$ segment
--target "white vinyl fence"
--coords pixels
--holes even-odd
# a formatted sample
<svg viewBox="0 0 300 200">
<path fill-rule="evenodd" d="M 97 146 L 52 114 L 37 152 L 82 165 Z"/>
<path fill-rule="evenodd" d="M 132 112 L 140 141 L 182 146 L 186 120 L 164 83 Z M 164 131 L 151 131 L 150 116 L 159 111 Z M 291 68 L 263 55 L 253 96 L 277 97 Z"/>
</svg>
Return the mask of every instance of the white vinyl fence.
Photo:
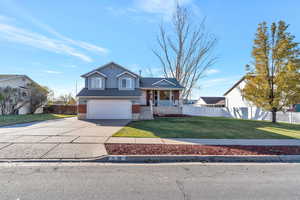
<svg viewBox="0 0 300 200">
<path fill-rule="evenodd" d="M 241 119 L 263 120 L 271 120 L 272 116 L 270 112 L 264 111 L 262 109 L 251 107 L 228 108 L 224 107 L 223 108 L 217 107 L 207 107 L 191 105 L 184 105 L 183 108 L 183 114 L 187 115 L 196 116 L 202 116 L 221 117 L 225 117 Z M 282 122 L 295 123 L 300 123 L 300 113 L 294 112 L 277 112 L 277 120 Z"/>
</svg>

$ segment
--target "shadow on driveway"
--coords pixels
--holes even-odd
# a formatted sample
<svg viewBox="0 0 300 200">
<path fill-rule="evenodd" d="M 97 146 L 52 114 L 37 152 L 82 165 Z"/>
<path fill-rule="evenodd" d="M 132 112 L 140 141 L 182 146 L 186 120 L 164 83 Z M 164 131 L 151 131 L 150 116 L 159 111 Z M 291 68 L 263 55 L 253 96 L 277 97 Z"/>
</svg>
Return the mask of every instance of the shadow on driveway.
<svg viewBox="0 0 300 200">
<path fill-rule="evenodd" d="M 93 119 L 95 120 L 89 119 L 85 119 L 87 120 L 81 120 L 79 121 L 84 121 L 90 123 L 96 124 L 98 126 L 110 126 L 121 127 L 126 125 L 130 123 L 132 121 L 128 119 L 98 119 L 100 120 Z"/>
</svg>

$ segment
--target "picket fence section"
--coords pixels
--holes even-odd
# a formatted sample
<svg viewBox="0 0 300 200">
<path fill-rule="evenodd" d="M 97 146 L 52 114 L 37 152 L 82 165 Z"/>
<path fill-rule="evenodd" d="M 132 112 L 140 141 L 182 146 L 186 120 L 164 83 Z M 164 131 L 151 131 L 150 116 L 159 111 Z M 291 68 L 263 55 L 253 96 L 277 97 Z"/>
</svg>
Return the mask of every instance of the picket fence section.
<svg viewBox="0 0 300 200">
<path fill-rule="evenodd" d="M 241 107 L 237 108 L 237 107 L 230 108 L 222 107 L 224 108 L 216 107 L 208 107 L 192 105 L 184 105 L 183 108 L 183 114 L 187 115 L 196 116 L 201 116 L 222 117 L 226 117 L 240 119 L 262 120 L 268 120 L 270 121 L 272 117 L 271 113 L 258 108 L 250 107 Z M 277 120 L 281 122 L 296 123 L 300 123 L 300 113 L 298 112 L 277 112 Z"/>
</svg>

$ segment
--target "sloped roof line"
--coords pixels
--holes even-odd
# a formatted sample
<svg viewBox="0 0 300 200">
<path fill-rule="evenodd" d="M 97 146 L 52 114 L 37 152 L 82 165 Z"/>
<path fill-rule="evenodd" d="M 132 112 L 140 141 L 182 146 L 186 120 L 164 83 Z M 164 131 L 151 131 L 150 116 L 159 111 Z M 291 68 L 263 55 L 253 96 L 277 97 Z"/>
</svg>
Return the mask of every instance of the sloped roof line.
<svg viewBox="0 0 300 200">
<path fill-rule="evenodd" d="M 84 77 L 88 74 L 94 71 L 97 71 L 101 69 L 110 65 L 115 65 L 123 69 L 124 70 L 129 72 L 133 74 L 138 77 L 140 76 L 135 73 L 116 63 L 112 61 L 113 62 L 110 62 L 99 67 L 85 74 L 81 75 L 81 77 Z"/>
<path fill-rule="evenodd" d="M 160 82 L 165 81 L 175 86 L 176 86 L 176 84 L 172 82 L 167 80 L 164 78 L 152 84 L 153 85 L 158 84 Z"/>
</svg>

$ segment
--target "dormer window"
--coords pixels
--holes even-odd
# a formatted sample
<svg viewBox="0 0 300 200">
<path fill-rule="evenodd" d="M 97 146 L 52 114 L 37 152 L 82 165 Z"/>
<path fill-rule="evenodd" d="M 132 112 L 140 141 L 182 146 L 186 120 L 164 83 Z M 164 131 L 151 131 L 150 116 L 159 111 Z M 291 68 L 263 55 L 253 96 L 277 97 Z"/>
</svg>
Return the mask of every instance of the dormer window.
<svg viewBox="0 0 300 200">
<path fill-rule="evenodd" d="M 102 78 L 98 77 L 95 77 L 91 78 L 91 88 L 93 89 L 97 89 L 102 88 Z"/>
<path fill-rule="evenodd" d="M 133 88 L 133 79 L 129 78 L 124 78 L 120 79 L 120 88 L 123 89 L 129 89 Z"/>
</svg>

